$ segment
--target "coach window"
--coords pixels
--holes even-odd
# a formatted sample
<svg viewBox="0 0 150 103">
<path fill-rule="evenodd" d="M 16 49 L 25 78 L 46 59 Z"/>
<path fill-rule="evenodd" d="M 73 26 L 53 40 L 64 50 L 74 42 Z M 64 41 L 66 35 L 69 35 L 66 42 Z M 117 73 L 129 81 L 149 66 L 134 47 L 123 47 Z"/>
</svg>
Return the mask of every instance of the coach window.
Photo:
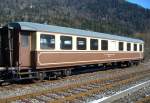
<svg viewBox="0 0 150 103">
<path fill-rule="evenodd" d="M 55 47 L 55 37 L 56 36 L 52 35 L 41 34 L 40 39 L 40 48 L 43 49 L 54 49 Z"/>
<path fill-rule="evenodd" d="M 134 51 L 137 51 L 137 44 L 134 44 Z"/>
<path fill-rule="evenodd" d="M 101 40 L 101 50 L 108 50 L 108 40 Z"/>
<path fill-rule="evenodd" d="M 60 37 L 61 43 L 60 48 L 62 49 L 71 50 L 72 48 L 72 37 L 68 36 L 62 36 Z"/>
<path fill-rule="evenodd" d="M 91 39 L 90 42 L 90 49 L 93 50 L 98 50 L 98 40 L 96 39 Z"/>
<path fill-rule="evenodd" d="M 131 51 L 131 43 L 127 43 L 127 51 Z"/>
<path fill-rule="evenodd" d="M 29 46 L 29 32 L 22 32 L 21 35 L 21 40 L 22 44 L 21 42 L 22 47 L 26 47 L 25 48 Z"/>
<path fill-rule="evenodd" d="M 142 51 L 142 44 L 138 45 L 140 46 L 139 49 L 140 47 L 140 51 Z"/>
<path fill-rule="evenodd" d="M 83 38 L 77 37 L 77 50 L 86 50 L 86 38 Z"/>
<path fill-rule="evenodd" d="M 123 51 L 123 42 L 119 42 L 119 51 Z"/>
</svg>

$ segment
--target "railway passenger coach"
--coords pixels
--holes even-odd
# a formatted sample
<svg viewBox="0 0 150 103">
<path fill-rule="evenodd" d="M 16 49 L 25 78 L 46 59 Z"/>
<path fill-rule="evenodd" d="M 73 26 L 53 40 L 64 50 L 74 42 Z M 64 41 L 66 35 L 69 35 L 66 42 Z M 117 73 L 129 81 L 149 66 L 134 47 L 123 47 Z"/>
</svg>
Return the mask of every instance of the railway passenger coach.
<svg viewBox="0 0 150 103">
<path fill-rule="evenodd" d="M 6 79 L 17 79 L 38 78 L 53 77 L 70 75 L 71 71 L 74 67 L 79 66 L 95 64 L 105 64 L 109 63 L 114 64 L 124 64 L 139 63 L 143 58 L 144 47 L 144 43 L 142 40 L 125 37 L 95 32 L 82 30 L 70 28 L 55 26 L 35 23 L 27 22 L 17 22 L 15 23 L 11 23 L 1 28 L 1 54 L 0 61 L 1 59 L 0 75 L 1 81 Z"/>
</svg>

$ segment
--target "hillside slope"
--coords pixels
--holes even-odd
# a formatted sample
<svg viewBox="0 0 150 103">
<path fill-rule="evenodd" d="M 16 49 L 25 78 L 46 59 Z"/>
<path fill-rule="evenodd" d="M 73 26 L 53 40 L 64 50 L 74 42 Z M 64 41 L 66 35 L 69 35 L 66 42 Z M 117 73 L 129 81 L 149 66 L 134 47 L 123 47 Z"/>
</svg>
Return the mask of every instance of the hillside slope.
<svg viewBox="0 0 150 103">
<path fill-rule="evenodd" d="M 102 32 L 121 34 L 130 34 L 129 36 L 133 36 L 131 34 L 139 33 L 144 32 L 146 32 L 150 30 L 150 18 L 150 10 L 146 9 L 143 8 L 134 4 L 129 3 L 124 0 L 0 0 L 0 21 L 1 25 L 8 23 L 6 22 L 21 21 L 28 21 L 44 23 L 56 25 L 66 26 L 84 29 L 92 30 Z"/>
<path fill-rule="evenodd" d="M 9 22 L 24 21 L 29 21 L 41 23 L 45 23 L 55 25 L 65 26 L 95 31 L 108 33 L 133 37 L 136 37 L 144 39 L 145 43 L 145 56 L 149 58 L 150 49 L 149 44 L 150 46 L 150 11 L 149 9 L 145 9 L 137 5 L 133 4 L 130 3 L 124 0 L 0 0 L 0 26 L 4 25 Z"/>
</svg>

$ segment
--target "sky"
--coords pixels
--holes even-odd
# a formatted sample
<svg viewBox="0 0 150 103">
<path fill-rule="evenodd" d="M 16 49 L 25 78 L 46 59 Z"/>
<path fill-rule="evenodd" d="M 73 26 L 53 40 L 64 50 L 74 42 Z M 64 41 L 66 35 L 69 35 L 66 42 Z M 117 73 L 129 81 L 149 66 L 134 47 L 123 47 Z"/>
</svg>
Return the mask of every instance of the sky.
<svg viewBox="0 0 150 103">
<path fill-rule="evenodd" d="M 150 0 L 126 0 L 129 2 L 137 4 L 145 8 L 146 8 L 150 9 Z"/>
</svg>

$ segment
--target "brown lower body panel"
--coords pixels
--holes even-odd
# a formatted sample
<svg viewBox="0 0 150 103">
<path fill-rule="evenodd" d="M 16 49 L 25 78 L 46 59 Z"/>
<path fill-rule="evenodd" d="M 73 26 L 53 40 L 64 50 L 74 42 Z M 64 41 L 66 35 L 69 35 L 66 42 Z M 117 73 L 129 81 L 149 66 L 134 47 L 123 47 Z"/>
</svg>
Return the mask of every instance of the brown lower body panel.
<svg viewBox="0 0 150 103">
<path fill-rule="evenodd" d="M 31 57 L 33 58 L 32 61 L 36 61 L 31 65 L 38 68 L 36 69 L 49 68 L 62 67 L 71 66 L 82 65 L 91 64 L 104 63 L 111 62 L 126 61 L 135 60 L 139 60 L 143 59 L 143 53 L 137 52 L 105 52 L 73 52 L 66 52 L 68 51 L 60 52 L 51 52 L 37 51 L 39 52 L 34 52 L 31 54 L 35 54 Z"/>
</svg>

